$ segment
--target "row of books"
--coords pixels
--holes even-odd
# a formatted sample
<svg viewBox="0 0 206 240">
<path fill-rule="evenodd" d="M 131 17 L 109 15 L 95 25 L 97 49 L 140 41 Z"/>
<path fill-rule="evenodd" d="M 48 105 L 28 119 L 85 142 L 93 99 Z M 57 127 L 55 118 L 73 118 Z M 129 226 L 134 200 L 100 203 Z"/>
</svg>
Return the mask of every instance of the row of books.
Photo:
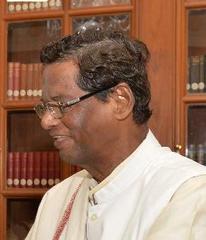
<svg viewBox="0 0 206 240">
<path fill-rule="evenodd" d="M 113 5 L 126 4 L 130 3 L 130 0 L 73 0 L 72 2 L 72 6 L 77 8 L 78 6 L 78 8 L 83 7 L 96 7 L 109 5 Z"/>
<path fill-rule="evenodd" d="M 10 98 L 19 98 L 24 97 L 22 98 L 29 97 L 37 97 L 42 95 L 41 86 L 41 80 L 42 64 L 40 63 L 34 63 L 26 64 L 18 62 L 9 62 L 8 65 L 8 79 L 7 96 Z"/>
<path fill-rule="evenodd" d="M 189 79 L 187 85 L 187 90 L 192 93 L 199 92 L 206 92 L 206 55 L 202 55 L 198 56 L 190 56 L 188 60 L 188 64 L 189 70 L 188 68 L 189 74 Z"/>
<path fill-rule="evenodd" d="M 37 151 L 35 152 L 9 152 L 7 160 L 7 186 L 12 187 L 51 187 L 56 184 L 60 182 L 60 160 L 59 155 L 57 151 Z"/>
<path fill-rule="evenodd" d="M 55 9 L 61 9 L 62 7 L 62 0 L 49 0 L 47 1 L 17 1 L 19 2 L 12 1 L 8 3 L 8 12 L 13 12 L 30 11 L 40 10 Z"/>
<path fill-rule="evenodd" d="M 202 144 L 189 144 L 187 149 L 186 152 L 187 157 L 189 157 L 189 158 L 194 160 L 203 165 L 206 165 L 206 143 Z"/>
</svg>

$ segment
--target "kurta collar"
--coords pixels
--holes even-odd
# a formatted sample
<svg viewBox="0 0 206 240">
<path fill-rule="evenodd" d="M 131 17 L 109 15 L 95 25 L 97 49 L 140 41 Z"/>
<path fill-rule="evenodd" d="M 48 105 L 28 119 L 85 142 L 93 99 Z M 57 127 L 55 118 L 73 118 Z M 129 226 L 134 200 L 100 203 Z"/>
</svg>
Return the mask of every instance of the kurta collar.
<svg viewBox="0 0 206 240">
<path fill-rule="evenodd" d="M 150 130 L 149 129 L 147 136 L 143 141 L 131 155 L 126 159 L 116 168 L 114 170 L 109 176 L 91 190 L 90 191 L 90 197 L 94 198 L 96 203 L 100 204 L 113 198 L 121 192 L 128 188 L 131 183 L 142 176 L 143 176 L 145 171 L 152 161 L 155 153 L 161 146 Z"/>
</svg>

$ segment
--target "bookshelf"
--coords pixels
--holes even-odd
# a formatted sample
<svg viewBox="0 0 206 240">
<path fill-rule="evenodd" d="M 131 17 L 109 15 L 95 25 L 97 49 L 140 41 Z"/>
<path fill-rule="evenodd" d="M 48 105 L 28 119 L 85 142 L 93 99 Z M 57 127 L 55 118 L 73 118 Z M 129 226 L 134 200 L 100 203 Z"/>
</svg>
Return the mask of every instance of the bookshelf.
<svg viewBox="0 0 206 240">
<path fill-rule="evenodd" d="M 199 1 L 193 0 L 180 0 L 177 5 L 177 15 L 179 22 L 177 30 L 177 41 L 182 45 L 177 47 L 177 77 L 178 79 L 176 92 L 177 90 L 177 121 L 176 123 L 178 127 L 176 132 L 177 142 L 181 143 L 182 147 L 181 153 L 190 157 L 201 164 L 206 165 L 206 134 L 204 130 L 206 127 L 205 115 L 206 109 L 206 63 L 205 59 L 206 53 L 206 31 L 204 26 L 206 23 L 206 0 Z"/>
<path fill-rule="evenodd" d="M 51 140 L 45 131 L 41 129 L 39 121 L 33 110 L 33 106 L 38 102 L 41 95 L 41 65 L 39 61 L 39 52 L 42 46 L 48 42 L 55 40 L 61 36 L 77 31 L 90 25 L 100 24 L 105 28 L 117 29 L 121 28 L 126 34 L 136 36 L 137 34 L 137 27 L 136 23 L 137 15 L 137 0 L 100 0 L 96 1 L 86 0 L 64 0 L 30 1 L 31 2 L 20 1 L 19 2 L 2 0 L 0 4 L 0 41 L 1 63 L 2 69 L 0 72 L 0 101 L 1 105 L 0 110 L 0 205 L 1 212 L 0 217 L 0 239 L 24 239 L 34 219 L 41 198 L 46 191 L 55 184 L 79 170 L 77 166 L 71 166 L 61 162 Z"/>
</svg>

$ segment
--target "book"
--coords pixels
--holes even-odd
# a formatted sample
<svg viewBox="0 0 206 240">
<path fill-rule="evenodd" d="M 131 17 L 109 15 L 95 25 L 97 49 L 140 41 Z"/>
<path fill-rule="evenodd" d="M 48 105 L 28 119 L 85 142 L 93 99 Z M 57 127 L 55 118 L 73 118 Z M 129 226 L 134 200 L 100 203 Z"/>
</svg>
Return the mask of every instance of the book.
<svg viewBox="0 0 206 240">
<path fill-rule="evenodd" d="M 14 71 L 14 64 L 13 62 L 9 62 L 8 65 L 8 73 L 7 84 L 8 82 L 7 86 L 8 84 L 7 89 L 7 95 L 10 99 L 11 98 L 13 97 L 14 85 L 13 79 Z"/>
<path fill-rule="evenodd" d="M 13 82 L 14 80 L 13 84 L 14 88 L 13 95 L 16 99 L 17 98 L 19 97 L 20 89 L 20 64 L 19 62 L 15 62 L 14 64 L 13 73 Z"/>
<path fill-rule="evenodd" d="M 20 152 L 21 170 L 20 168 L 20 186 L 22 187 L 26 187 L 27 181 L 27 152 Z"/>
<path fill-rule="evenodd" d="M 27 64 L 27 97 L 32 97 L 33 95 L 33 64 Z"/>
<path fill-rule="evenodd" d="M 7 159 L 7 185 L 8 187 L 12 187 L 13 185 L 13 180 L 14 176 L 13 178 L 14 163 L 14 159 L 13 152 L 8 152 Z"/>
<path fill-rule="evenodd" d="M 34 152 L 31 151 L 31 152 L 26 153 L 28 154 L 27 163 L 27 186 L 29 187 L 33 187 L 33 180 L 34 176 L 33 178 L 34 162 Z"/>
<path fill-rule="evenodd" d="M 198 88 L 199 92 L 204 92 L 205 88 L 205 82 L 204 77 L 205 79 L 204 70 L 205 72 L 204 67 L 204 60 L 205 56 L 204 55 L 200 55 L 202 56 L 199 56 L 200 62 L 199 71 L 200 69 L 199 77 L 199 81 Z"/>
<path fill-rule="evenodd" d="M 27 77 L 27 64 L 21 64 L 20 71 L 20 97 L 26 97 L 27 93 L 26 95 L 26 89 L 27 91 L 26 87 Z"/>
<path fill-rule="evenodd" d="M 37 86 L 38 84 L 37 90 L 38 88 L 38 96 L 40 96 L 41 98 L 42 94 L 42 89 L 41 88 L 42 84 L 41 80 L 42 78 L 42 74 L 43 66 L 40 62 L 38 65 L 38 81 Z"/>
<path fill-rule="evenodd" d="M 54 153 L 54 184 L 58 184 L 60 181 L 60 160 L 59 153 L 60 152 L 56 151 Z"/>
<path fill-rule="evenodd" d="M 188 146 L 187 153 L 187 157 L 196 161 L 196 145 L 194 144 L 189 144 Z"/>
<path fill-rule="evenodd" d="M 49 151 L 48 154 L 48 186 L 51 187 L 54 185 L 54 176 L 55 178 L 54 173 L 55 170 L 54 169 L 55 166 L 54 163 L 55 159 L 55 155 L 54 151 Z"/>
<path fill-rule="evenodd" d="M 204 153 L 205 155 L 204 149 L 204 145 L 202 144 L 198 144 L 197 147 L 197 162 L 203 165 L 204 165 L 204 161 L 205 163 L 204 158 Z"/>
<path fill-rule="evenodd" d="M 198 56 L 191 56 L 191 62 L 190 71 L 191 87 L 191 92 L 197 92 L 199 88 L 200 72 L 200 57 Z"/>
<path fill-rule="evenodd" d="M 41 152 L 39 151 L 35 151 L 34 154 L 34 187 L 40 187 L 41 175 Z"/>
<path fill-rule="evenodd" d="M 20 161 L 20 152 L 14 152 L 13 154 L 14 158 L 14 162 L 13 177 L 13 186 L 15 187 L 19 187 L 20 185 L 20 168 L 21 170 Z"/>
<path fill-rule="evenodd" d="M 8 5 L 7 9 L 8 7 L 8 12 L 14 12 L 15 10 L 15 4 L 13 3 L 8 4 Z"/>
<path fill-rule="evenodd" d="M 48 177 L 47 172 L 48 162 L 47 164 L 48 153 L 47 151 L 43 151 L 42 153 L 41 151 L 41 186 L 43 187 L 47 187 L 47 181 Z"/>
<path fill-rule="evenodd" d="M 39 82 L 38 76 L 39 78 L 38 74 L 39 68 L 37 63 L 33 64 L 33 96 L 36 97 L 38 96 L 38 80 Z"/>
</svg>

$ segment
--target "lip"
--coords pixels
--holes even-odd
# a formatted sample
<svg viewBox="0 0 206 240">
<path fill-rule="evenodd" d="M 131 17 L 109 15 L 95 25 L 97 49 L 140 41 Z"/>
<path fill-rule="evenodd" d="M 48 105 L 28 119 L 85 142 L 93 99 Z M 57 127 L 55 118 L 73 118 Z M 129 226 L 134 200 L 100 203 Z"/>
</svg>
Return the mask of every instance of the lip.
<svg viewBox="0 0 206 240">
<path fill-rule="evenodd" d="M 70 137 L 66 135 L 56 135 L 52 136 L 52 137 L 54 141 L 54 146 L 58 149 L 59 149 L 63 148 L 65 144 L 68 140 Z"/>
</svg>

